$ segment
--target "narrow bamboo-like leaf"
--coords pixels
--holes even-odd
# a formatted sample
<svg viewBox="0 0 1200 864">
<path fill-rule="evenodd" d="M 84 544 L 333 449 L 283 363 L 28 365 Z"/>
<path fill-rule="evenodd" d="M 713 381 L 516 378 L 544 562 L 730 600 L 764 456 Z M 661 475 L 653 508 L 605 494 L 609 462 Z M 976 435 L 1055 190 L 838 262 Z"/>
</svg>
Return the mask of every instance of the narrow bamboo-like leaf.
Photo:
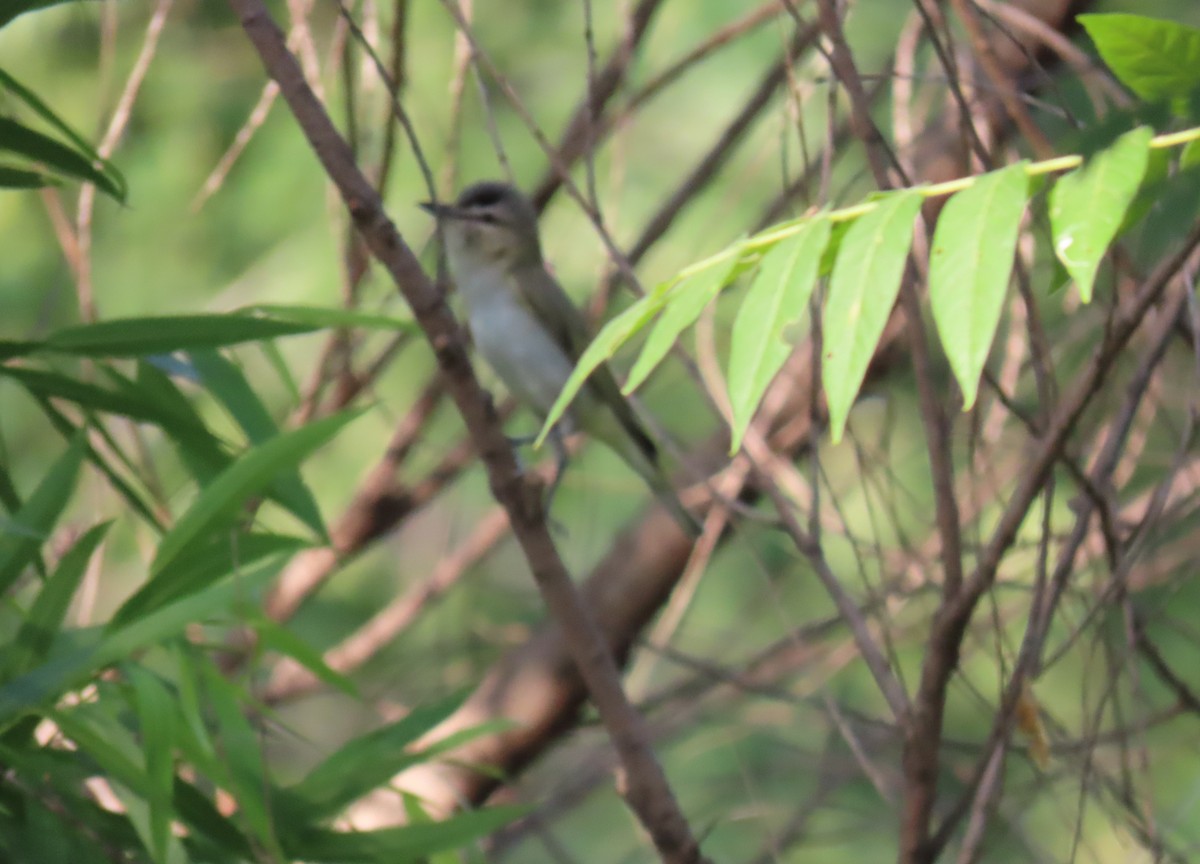
<svg viewBox="0 0 1200 864">
<path fill-rule="evenodd" d="M 95 357 L 135 357 L 184 350 L 221 347 L 309 332 L 319 329 L 317 325 L 231 313 L 227 314 L 165 316 L 118 319 L 66 328 L 53 333 L 43 341 L 48 350 Z"/>
<path fill-rule="evenodd" d="M 951 367 L 963 393 L 965 411 L 973 406 L 977 395 L 978 383 L 1000 320 L 1028 190 L 1024 162 L 976 178 L 973 185 L 951 197 L 942 211 L 932 241 L 929 275 L 929 292 L 933 318 Z"/>
<path fill-rule="evenodd" d="M 345 832 L 281 825 L 281 831 L 293 830 L 285 834 L 284 848 L 289 855 L 303 861 L 321 864 L 368 864 L 385 861 L 395 864 L 415 864 L 440 851 L 463 847 L 509 824 L 527 813 L 528 807 L 506 806 L 464 812 L 438 822 L 359 832 Z"/>
<path fill-rule="evenodd" d="M 623 389 L 625 395 L 636 391 L 661 362 L 684 330 L 695 322 L 703 311 L 730 281 L 738 263 L 738 259 L 735 255 L 729 260 L 708 268 L 672 287 L 665 297 L 665 305 L 644 344 L 640 354 L 629 374 Z"/>
<path fill-rule="evenodd" d="M 110 619 L 110 628 L 122 627 L 187 596 L 204 590 L 217 582 L 274 556 L 287 556 L 311 545 L 307 540 L 282 535 L 255 533 L 239 533 L 232 537 L 217 533 L 187 547 L 185 552 L 161 570 L 125 602 Z"/>
<path fill-rule="evenodd" d="M 145 800 L 149 808 L 149 830 L 152 853 L 156 861 L 165 862 L 167 857 L 171 823 L 175 816 L 173 805 L 174 791 L 174 757 L 176 715 L 173 697 L 158 678 L 139 666 L 131 665 L 124 671 L 134 690 L 134 706 L 138 715 L 147 784 Z"/>
<path fill-rule="evenodd" d="M 1146 102 L 1168 102 L 1178 109 L 1183 107 L 1200 86 L 1200 29 L 1166 20 L 1128 14 L 1084 14 L 1077 17 L 1095 43 L 1102 58 L 1119 80 Z"/>
<path fill-rule="evenodd" d="M 663 306 L 670 287 L 669 283 L 657 287 L 607 323 L 584 351 L 544 422 L 534 446 L 539 448 L 551 430 L 564 413 L 593 371 L 613 356 L 618 349 L 649 322 Z"/>
<path fill-rule="evenodd" d="M 182 822 L 187 825 L 193 842 L 200 841 L 201 850 L 210 854 L 193 857 L 197 861 L 250 861 L 255 859 L 255 853 L 251 844 L 230 818 L 222 814 L 210 800 L 193 785 L 176 776 L 174 791 L 174 805 Z"/>
<path fill-rule="evenodd" d="M 1090 302 L 1099 263 L 1115 236 L 1146 172 L 1152 130 L 1140 127 L 1121 136 L 1110 148 L 1097 154 L 1083 166 L 1058 179 L 1049 196 L 1049 213 L 1056 255 L 1078 286 L 1083 303 Z"/>
<path fill-rule="evenodd" d="M 121 173 L 112 163 L 105 159 L 93 148 L 89 142 L 56 114 L 33 91 L 26 87 L 6 72 L 0 68 L 0 86 L 22 101 L 39 116 L 69 140 L 79 152 L 108 176 L 119 191 L 119 199 L 124 200 L 127 193 L 127 185 Z"/>
<path fill-rule="evenodd" d="M 220 474 L 199 496 L 162 539 L 151 572 L 152 576 L 161 573 L 183 549 L 204 534 L 208 534 L 232 523 L 241 507 L 250 497 L 261 493 L 281 474 L 295 469 L 308 455 L 327 442 L 345 426 L 364 412 L 360 410 L 341 413 L 313 422 L 295 430 L 281 433 L 246 452 Z"/>
<path fill-rule="evenodd" d="M 877 208 L 863 215 L 845 233 L 833 268 L 823 319 L 823 344 L 822 379 L 828 402 L 832 441 L 840 441 L 850 409 L 856 397 L 896 299 L 912 238 L 913 223 L 923 199 L 919 192 L 906 190 L 881 198 Z"/>
<path fill-rule="evenodd" d="M 12 643 L 3 652 L 4 680 L 25 672 L 43 659 L 62 625 L 66 613 L 90 560 L 112 522 L 105 522 L 94 526 L 81 536 L 63 556 L 38 595 Z"/>
<path fill-rule="evenodd" d="M 2 27 L 18 16 L 27 12 L 56 5 L 67 2 L 72 2 L 72 0 L 6 0 L 0 7 L 0 27 Z"/>
<path fill-rule="evenodd" d="M 67 440 L 72 440 L 79 435 L 85 435 L 85 452 L 87 460 L 101 472 L 117 492 L 129 505 L 132 511 L 143 518 L 155 531 L 160 531 L 164 528 L 157 516 L 143 498 L 108 464 L 108 460 L 98 452 L 86 439 L 84 427 L 78 427 L 44 397 L 34 396 L 40 408 L 58 432 Z"/>
<path fill-rule="evenodd" d="M 266 797 L 271 788 L 259 737 L 247 721 L 240 703 L 240 691 L 211 664 L 207 662 L 202 668 L 207 700 L 215 716 L 219 748 L 224 757 L 225 777 L 218 779 L 226 783 L 238 802 L 242 817 L 259 842 L 274 853 L 275 860 L 282 860 Z"/>
<path fill-rule="evenodd" d="M 78 687 L 97 671 L 129 657 L 135 652 L 178 635 L 192 622 L 206 622 L 257 592 L 278 574 L 282 561 L 276 558 L 240 572 L 238 580 L 226 580 L 155 611 L 124 626 L 108 632 L 102 626 L 63 631 L 57 638 L 44 663 L 0 687 L 0 729 L 16 718 L 57 700 L 68 690 Z"/>
<path fill-rule="evenodd" d="M 731 340 L 728 377 L 729 396 L 732 409 L 731 454 L 736 452 L 753 415 L 768 386 L 792 352 L 794 343 L 787 336 L 805 313 L 815 285 L 823 251 L 830 237 L 831 225 L 825 217 L 815 217 L 793 236 L 780 242 L 764 255 L 759 271 L 741 304 L 734 325 Z"/>
<path fill-rule="evenodd" d="M 287 797 L 296 814 L 307 822 L 323 819 L 335 814 L 351 802 L 387 780 L 402 769 L 423 759 L 421 754 L 406 751 L 408 746 L 451 714 L 462 702 L 462 696 L 416 708 L 405 718 L 351 740 L 309 772 L 303 780 L 287 789 Z"/>
<path fill-rule="evenodd" d="M 84 441 L 81 436 L 75 438 L 67 449 L 43 475 L 38 486 L 18 511 L 12 514 L 12 521 L 21 527 L 22 531 L 0 535 L 0 595 L 4 594 L 18 578 L 25 568 L 36 559 L 40 545 L 49 535 L 70 499 L 77 481 L 84 454 Z"/>
<path fill-rule="evenodd" d="M 243 312 L 258 312 L 278 321 L 286 321 L 319 328 L 361 328 L 387 330 L 399 332 L 417 332 L 420 328 L 412 318 L 397 318 L 385 315 L 340 308 L 285 304 L 258 304 L 244 308 Z"/>
<path fill-rule="evenodd" d="M 23 189 L 35 189 L 55 185 L 55 180 L 49 175 L 35 171 L 0 166 L 0 188 Z"/>
<path fill-rule="evenodd" d="M 262 615 L 252 616 L 248 623 L 258 635 L 264 649 L 278 652 L 294 660 L 310 672 L 319 680 L 334 689 L 339 690 L 354 699 L 361 700 L 361 695 L 352 681 L 329 666 L 319 651 L 286 627 Z"/>
<path fill-rule="evenodd" d="M 52 138 L 8 118 L 0 117 L 0 152 L 8 151 L 50 167 L 63 174 L 90 182 L 113 198 L 123 201 L 124 191 L 103 171 L 95 168 L 88 157 Z"/>
<path fill-rule="evenodd" d="M 258 397 L 240 368 L 217 351 L 193 351 L 190 356 L 205 385 L 228 410 L 253 444 L 261 444 L 278 433 L 278 427 L 266 407 Z M 327 541 L 328 537 L 317 503 L 297 471 L 281 474 L 274 479 L 267 490 L 271 497 L 285 507 L 321 538 Z"/>
<path fill-rule="evenodd" d="M 18 367 L 0 364 L 0 375 L 14 380 L 36 397 L 67 400 L 90 410 L 119 414 L 142 422 L 161 423 L 164 419 L 163 412 L 153 403 L 60 374 L 27 367 Z"/>
</svg>

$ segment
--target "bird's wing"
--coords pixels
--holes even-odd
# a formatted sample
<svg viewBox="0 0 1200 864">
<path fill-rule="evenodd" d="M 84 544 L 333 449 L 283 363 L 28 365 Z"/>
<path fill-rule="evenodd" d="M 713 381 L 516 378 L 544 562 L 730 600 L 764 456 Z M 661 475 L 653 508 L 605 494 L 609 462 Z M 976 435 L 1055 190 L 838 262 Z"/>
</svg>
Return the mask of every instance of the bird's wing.
<svg viewBox="0 0 1200 864">
<path fill-rule="evenodd" d="M 539 263 L 511 275 L 522 301 L 543 324 L 575 364 L 590 341 L 585 321 L 577 308 L 559 284 Z M 588 379 L 587 385 L 602 402 L 609 406 L 646 456 L 653 462 L 657 457 L 657 447 L 647 434 L 626 398 L 621 394 L 619 386 L 608 364 L 598 366 Z"/>
</svg>

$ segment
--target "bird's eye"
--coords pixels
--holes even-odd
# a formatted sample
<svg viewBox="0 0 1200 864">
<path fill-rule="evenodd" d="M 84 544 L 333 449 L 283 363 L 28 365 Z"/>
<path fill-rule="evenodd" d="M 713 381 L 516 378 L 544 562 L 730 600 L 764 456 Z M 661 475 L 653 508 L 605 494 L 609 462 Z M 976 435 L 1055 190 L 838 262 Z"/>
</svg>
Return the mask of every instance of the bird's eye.
<svg viewBox="0 0 1200 864">
<path fill-rule="evenodd" d="M 479 214 L 478 219 L 480 221 L 487 224 L 496 224 L 498 220 L 494 214 L 490 212 L 484 212 Z"/>
</svg>

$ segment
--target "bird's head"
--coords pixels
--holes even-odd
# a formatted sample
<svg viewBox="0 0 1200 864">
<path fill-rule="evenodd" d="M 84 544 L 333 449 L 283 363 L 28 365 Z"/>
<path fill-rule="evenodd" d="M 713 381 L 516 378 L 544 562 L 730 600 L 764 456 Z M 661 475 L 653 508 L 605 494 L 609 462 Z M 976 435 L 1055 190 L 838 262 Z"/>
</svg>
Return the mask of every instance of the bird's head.
<svg viewBox="0 0 1200 864">
<path fill-rule="evenodd" d="M 528 199 L 513 186 L 500 182 L 488 181 L 474 184 L 464 190 L 453 204 L 425 202 L 418 206 L 440 219 L 447 247 L 447 254 L 452 271 L 458 271 L 497 266 L 506 268 L 541 261 L 536 212 Z"/>
</svg>

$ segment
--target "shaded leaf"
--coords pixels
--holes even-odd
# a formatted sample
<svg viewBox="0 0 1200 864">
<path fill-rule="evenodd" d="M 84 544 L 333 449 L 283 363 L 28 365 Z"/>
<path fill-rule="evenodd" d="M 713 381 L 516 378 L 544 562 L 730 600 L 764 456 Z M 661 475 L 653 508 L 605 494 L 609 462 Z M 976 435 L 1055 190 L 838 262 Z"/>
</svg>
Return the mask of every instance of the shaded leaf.
<svg viewBox="0 0 1200 864">
<path fill-rule="evenodd" d="M 170 825 L 175 816 L 173 804 L 174 792 L 174 765 L 173 750 L 175 742 L 176 714 L 172 695 L 157 677 L 139 666 L 133 665 L 124 671 L 134 691 L 134 705 L 138 716 L 147 782 L 144 798 L 149 810 L 148 819 L 151 851 L 157 861 L 166 861 L 170 835 Z"/>
<path fill-rule="evenodd" d="M 361 832 L 340 832 L 329 830 L 304 830 L 285 835 L 285 851 L 296 858 L 313 862 L 368 862 L 387 861 L 391 864 L 403 864 L 420 861 L 437 852 L 464 846 L 499 829 L 527 813 L 528 807 L 494 807 L 462 813 L 438 822 Z"/>
<path fill-rule="evenodd" d="M 845 233 L 833 268 L 823 319 L 823 338 L 822 379 L 828 402 L 832 440 L 836 443 L 841 438 L 849 411 L 856 397 L 896 299 L 912 238 L 913 224 L 923 199 L 919 191 L 905 190 L 882 197 L 877 207 L 860 217 Z"/>
<path fill-rule="evenodd" d="M 827 218 L 819 217 L 813 219 L 792 237 L 781 241 L 764 254 L 759 271 L 741 304 L 733 327 L 729 361 L 728 384 L 732 415 L 731 454 L 736 452 L 753 415 L 768 386 L 792 352 L 793 345 L 786 335 L 805 313 L 815 285 L 823 251 L 831 233 L 831 224 Z"/>
<path fill-rule="evenodd" d="M 0 150 L 17 154 L 34 162 L 43 164 L 63 174 L 90 182 L 110 196 L 120 201 L 124 201 L 124 190 L 105 172 L 94 167 L 90 158 L 50 137 L 8 118 L 0 116 Z"/>
<path fill-rule="evenodd" d="M 0 595 L 7 591 L 19 577 L 25 568 L 37 559 L 39 547 L 50 534 L 71 497 L 83 462 L 84 442 L 82 435 L 72 441 L 67 449 L 43 475 L 38 486 L 11 519 L 21 530 L 0 534 Z"/>
<path fill-rule="evenodd" d="M 965 411 L 974 405 L 979 383 L 1000 319 L 1012 269 L 1019 229 L 1029 187 L 1023 162 L 977 177 L 972 185 L 954 195 L 943 208 L 933 237 L 929 275 L 929 293 L 934 321 L 951 367 L 963 393 Z"/>
<path fill-rule="evenodd" d="M 255 312 L 267 315 L 272 319 L 291 322 L 317 328 L 356 328 L 377 329 L 411 333 L 419 332 L 419 326 L 412 318 L 400 318 L 341 308 L 285 304 L 257 304 L 244 308 L 244 313 Z"/>
<path fill-rule="evenodd" d="M 94 526 L 81 536 L 63 556 L 37 596 L 11 645 L 7 647 L 3 655 L 4 680 L 25 672 L 32 666 L 44 658 L 60 628 L 73 597 L 92 557 L 112 523 L 105 522 Z"/>
<path fill-rule="evenodd" d="M 318 328 L 314 325 L 231 313 L 203 315 L 157 316 L 108 320 L 96 323 L 65 328 L 49 335 L 43 342 L 45 349 L 91 357 L 135 357 L 183 350 L 220 347 L 310 332 Z"/>
<path fill-rule="evenodd" d="M 1148 162 L 1148 146 L 1153 133 L 1146 127 L 1139 127 L 1120 137 L 1111 147 L 1095 156 L 1083 166 L 1058 179 L 1049 196 L 1049 213 L 1056 255 L 1079 287 L 1081 299 L 1086 303 L 1091 301 L 1096 271 L 1102 258 L 1117 232 L 1145 174 Z"/>
<path fill-rule="evenodd" d="M 238 366 L 216 351 L 197 351 L 190 355 L 194 366 L 199 373 L 204 384 L 228 410 L 253 444 L 261 444 L 279 433 L 278 426 Z M 269 485 L 267 492 L 321 538 L 328 541 L 328 535 L 315 499 L 296 470 L 279 474 Z"/>
<path fill-rule="evenodd" d="M 285 791 L 293 816 L 300 816 L 299 821 L 309 822 L 334 816 L 354 800 L 387 781 L 401 770 L 427 758 L 418 752 L 408 752 L 406 748 L 453 713 L 462 703 L 462 695 L 415 709 L 402 719 L 353 739 L 314 768 L 299 782 Z"/>
<path fill-rule="evenodd" d="M 308 455 L 327 442 L 347 424 L 361 415 L 363 410 L 340 413 L 308 424 L 298 429 L 280 433 L 248 451 L 237 459 L 207 486 L 161 541 L 151 571 L 152 576 L 161 573 L 181 551 L 203 535 L 219 530 L 234 521 L 244 503 L 252 496 L 259 494 L 280 475 L 297 467 Z"/>
<path fill-rule="evenodd" d="M 206 537 L 193 545 L 147 582 L 118 609 L 109 622 L 109 628 L 122 627 L 172 603 L 203 590 L 221 580 L 274 556 L 290 556 L 312 544 L 302 539 L 275 534 L 240 533 L 233 537 L 217 534 Z"/>
</svg>

